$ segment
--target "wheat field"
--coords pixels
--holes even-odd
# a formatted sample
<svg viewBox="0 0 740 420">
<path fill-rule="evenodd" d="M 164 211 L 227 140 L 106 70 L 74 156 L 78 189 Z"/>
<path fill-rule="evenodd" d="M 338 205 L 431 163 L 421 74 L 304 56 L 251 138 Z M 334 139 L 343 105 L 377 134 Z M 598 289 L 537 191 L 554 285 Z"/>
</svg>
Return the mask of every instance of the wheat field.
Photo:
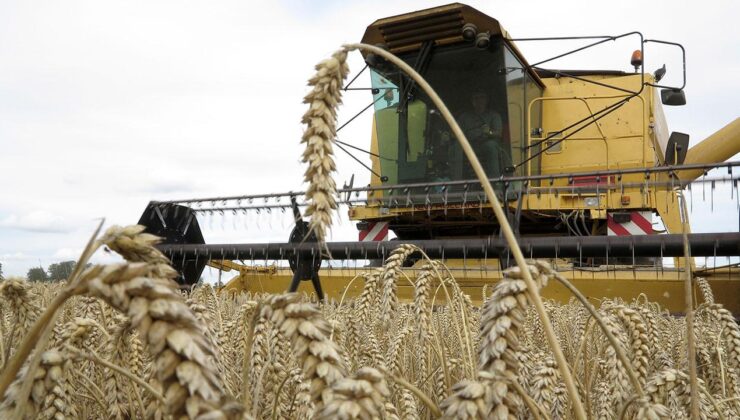
<svg viewBox="0 0 740 420">
<path fill-rule="evenodd" d="M 461 290 L 442 263 L 427 260 L 416 278 L 407 279 L 401 269 L 404 259 L 416 251 L 412 245 L 400 246 L 382 266 L 363 273 L 364 290 L 357 299 L 317 304 L 304 295 L 259 295 L 222 293 L 207 285 L 181 292 L 172 279 L 177 275 L 154 246 L 157 240 L 139 227 L 112 227 L 96 243 L 120 253 L 128 262 L 103 266 L 91 266 L 64 283 L 29 283 L 16 278 L 0 282 L 0 349 L 3 395 L 0 418 L 116 418 L 245 418 L 284 419 L 333 418 L 384 419 L 457 418 L 546 419 L 574 418 L 574 399 L 568 394 L 531 299 L 518 268 L 509 269 L 503 281 L 481 290 L 484 304 L 477 308 Z M 592 313 L 576 298 L 564 305 L 545 301 L 546 311 L 567 360 L 588 418 L 690 418 L 693 383 L 700 418 L 733 419 L 740 414 L 740 330 L 732 314 L 713 301 L 708 283 L 697 280 L 704 299 L 695 312 L 694 327 L 697 376 L 690 377 L 685 317 L 674 317 L 644 298 L 633 301 L 604 300 Z M 533 261 L 529 268 L 539 288 L 561 276 L 545 262 Z M 395 292 L 399 280 L 414 283 L 414 302 L 398 302 Z"/>
</svg>

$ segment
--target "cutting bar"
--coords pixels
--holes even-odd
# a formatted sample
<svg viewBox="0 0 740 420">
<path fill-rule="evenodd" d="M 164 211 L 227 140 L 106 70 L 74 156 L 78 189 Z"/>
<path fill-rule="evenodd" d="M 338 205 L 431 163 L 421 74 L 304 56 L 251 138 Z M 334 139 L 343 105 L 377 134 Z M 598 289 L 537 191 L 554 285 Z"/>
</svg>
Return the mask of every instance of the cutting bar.
<svg viewBox="0 0 740 420">
<path fill-rule="evenodd" d="M 242 260 L 288 260 L 299 255 L 320 258 L 322 251 L 328 249 L 333 260 L 385 259 L 401 243 L 415 244 L 432 259 L 485 258 L 497 258 L 507 252 L 508 246 L 503 238 L 490 237 L 481 239 L 447 239 L 373 242 L 331 242 L 321 245 L 313 243 L 206 244 L 164 244 L 157 247 L 170 258 Z M 662 234 L 664 235 L 608 236 L 524 237 L 517 239 L 525 257 L 534 258 L 649 257 L 684 257 L 683 236 L 679 234 Z M 713 257 L 740 256 L 740 233 L 731 232 L 727 233 L 696 233 L 687 235 L 692 256 Z"/>
</svg>

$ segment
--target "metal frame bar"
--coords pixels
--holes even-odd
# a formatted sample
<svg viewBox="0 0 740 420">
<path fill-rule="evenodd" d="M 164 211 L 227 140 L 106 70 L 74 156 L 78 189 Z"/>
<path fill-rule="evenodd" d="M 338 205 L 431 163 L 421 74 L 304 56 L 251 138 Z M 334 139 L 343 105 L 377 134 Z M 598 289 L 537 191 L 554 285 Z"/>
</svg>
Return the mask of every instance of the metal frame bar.
<svg viewBox="0 0 740 420">
<path fill-rule="evenodd" d="M 509 250 L 504 238 L 489 237 L 484 239 L 462 239 L 370 242 L 330 242 L 325 244 L 309 243 L 218 244 L 208 245 L 167 244 L 157 246 L 168 257 L 183 257 L 187 259 L 201 258 L 235 260 L 286 260 L 301 254 L 308 257 L 321 255 L 327 248 L 334 260 L 359 259 L 384 259 L 402 243 L 415 244 L 431 258 L 496 258 Z M 684 256 L 683 235 L 679 234 L 660 235 L 563 237 L 519 237 L 519 245 L 523 253 L 531 258 L 633 257 L 680 257 Z M 700 233 L 687 235 L 692 256 L 740 256 L 740 233 Z"/>
</svg>

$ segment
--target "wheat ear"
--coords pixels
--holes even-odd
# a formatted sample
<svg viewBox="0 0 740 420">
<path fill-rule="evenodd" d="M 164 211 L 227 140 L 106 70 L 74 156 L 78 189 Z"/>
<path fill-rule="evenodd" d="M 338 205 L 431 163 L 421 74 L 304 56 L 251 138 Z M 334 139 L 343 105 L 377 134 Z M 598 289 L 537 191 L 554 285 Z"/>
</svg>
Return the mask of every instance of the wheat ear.
<svg viewBox="0 0 740 420">
<path fill-rule="evenodd" d="M 349 71 L 346 61 L 347 51 L 341 50 L 333 54 L 331 58 L 324 60 L 315 66 L 316 74 L 307 81 L 312 90 L 304 97 L 304 103 L 309 104 L 309 108 L 303 116 L 302 121 L 306 126 L 301 142 L 305 144 L 302 160 L 309 165 L 304 174 L 304 181 L 308 183 L 306 194 L 308 205 L 305 212 L 306 216 L 310 216 L 309 228 L 316 236 L 320 243 L 325 241 L 326 233 L 332 223 L 332 213 L 337 209 L 336 196 L 336 184 L 332 177 L 335 167 L 333 156 L 333 143 L 336 136 L 336 109 L 341 102 L 342 84 Z"/>
<path fill-rule="evenodd" d="M 532 381 L 532 396 L 534 401 L 541 406 L 545 412 L 550 412 L 554 418 L 564 418 L 565 410 L 567 407 L 561 397 L 564 391 L 558 377 L 559 376 L 555 361 L 550 357 L 546 357 L 541 363 L 535 366 Z"/>
<path fill-rule="evenodd" d="M 40 364 L 32 376 L 33 382 L 30 395 L 24 401 L 21 390 L 23 380 L 28 374 L 29 362 L 19 371 L 17 379 L 11 384 L 0 408 L 0 417 L 5 418 L 13 418 L 19 408 L 25 409 L 26 416 L 39 418 L 74 417 L 76 413 L 67 393 L 66 377 L 64 369 L 68 356 L 53 350 L 41 353 Z"/>
<path fill-rule="evenodd" d="M 371 272 L 362 274 L 365 281 L 362 293 L 357 300 L 356 307 L 357 313 L 359 317 L 359 321 L 363 324 L 367 324 L 369 321 L 371 312 L 375 309 L 378 301 L 379 282 L 383 269 L 377 269 Z"/>
<path fill-rule="evenodd" d="M 20 343 L 21 339 L 30 329 L 34 321 L 39 317 L 40 311 L 37 300 L 36 294 L 31 288 L 28 282 L 15 278 L 10 278 L 0 283 L 0 293 L 10 304 L 10 311 L 15 317 L 15 323 L 11 329 L 6 346 L 8 353 L 8 357 L 12 355 L 15 343 Z"/>
<path fill-rule="evenodd" d="M 374 368 L 365 367 L 360 369 L 352 378 L 343 378 L 334 383 L 331 388 L 332 398 L 327 404 L 319 415 L 317 419 L 366 419 L 379 418 L 385 410 L 385 400 L 390 394 L 385 380 L 382 374 Z"/>
<path fill-rule="evenodd" d="M 156 373 L 155 377 L 162 388 L 168 412 L 178 418 L 184 416 L 193 418 L 206 415 L 213 416 L 231 417 L 240 416 L 242 410 L 240 406 L 225 399 L 223 388 L 213 361 L 215 354 L 203 333 L 204 327 L 196 318 L 176 289 L 175 279 L 177 272 L 169 266 L 167 258 L 153 247 L 160 240 L 152 235 L 144 234 L 142 226 L 123 228 L 115 226 L 108 229 L 101 241 L 128 260 L 141 262 L 106 266 L 99 275 L 85 283 L 86 294 L 100 298 L 130 318 L 132 326 L 139 330 L 141 338 L 151 354 Z"/>
<path fill-rule="evenodd" d="M 520 334 L 526 315 L 526 309 L 530 302 L 527 283 L 522 280 L 523 276 L 519 267 L 513 267 L 504 271 L 504 277 L 494 288 L 493 295 L 486 303 L 482 310 L 480 323 L 479 356 L 479 369 L 493 375 L 514 378 L 518 375 L 519 365 L 517 354 L 520 349 Z M 496 390 L 490 393 L 490 408 L 495 416 L 499 418 L 504 418 L 517 413 L 520 404 L 516 395 L 508 390 L 508 385 L 504 382 L 498 381 L 490 385 Z M 540 272 L 534 265 L 528 267 L 537 282 L 538 289 L 533 292 L 539 294 L 539 288 L 546 286 L 548 277 Z"/>
<path fill-rule="evenodd" d="M 712 315 L 719 324 L 720 336 L 723 337 L 728 351 L 728 360 L 730 366 L 737 369 L 740 368 L 740 327 L 736 321 L 732 313 L 720 304 L 715 303 L 707 306 L 706 310 L 712 314 Z"/>
<path fill-rule="evenodd" d="M 700 277 L 695 277 L 695 281 L 701 292 L 704 302 L 708 304 L 712 304 L 715 302 L 713 293 L 710 285 L 706 278 Z"/>
<path fill-rule="evenodd" d="M 492 379 L 488 373 L 482 371 L 482 374 L 487 376 L 478 380 L 464 380 L 459 382 L 452 387 L 450 391 L 450 396 L 444 400 L 440 406 L 444 419 L 484 419 L 491 418 L 490 408 L 487 402 L 493 399 L 491 394 L 494 392 L 489 383 Z M 502 418 L 507 419 L 508 415 Z"/>
<path fill-rule="evenodd" d="M 109 368 L 105 370 L 104 387 L 108 413 L 109 417 L 115 419 L 122 419 L 135 413 L 128 413 L 126 385 L 120 376 L 112 369 Z M 109 361 L 120 366 L 128 366 L 130 353 L 127 349 L 130 335 L 130 324 L 128 319 L 118 314 L 113 319 L 113 326 L 111 336 L 108 341 L 106 351 Z"/>
<path fill-rule="evenodd" d="M 624 326 L 629 338 L 631 354 L 631 363 L 642 384 L 646 381 L 648 370 L 648 362 L 650 355 L 649 343 L 650 343 L 647 332 L 647 326 L 637 311 L 623 305 L 617 305 L 616 312 L 618 317 Z"/>
<path fill-rule="evenodd" d="M 327 392 L 333 384 L 346 376 L 342 358 L 336 344 L 329 339 L 330 326 L 327 321 L 322 318 L 319 311 L 315 305 L 299 301 L 299 296 L 295 294 L 272 296 L 262 310 L 264 316 L 269 316 L 271 321 L 287 337 L 291 340 L 294 355 L 299 365 L 303 370 L 304 376 L 311 384 L 311 398 L 317 412 L 321 412 L 324 406 L 331 401 L 331 393 Z"/>
<path fill-rule="evenodd" d="M 397 309 L 398 304 L 397 289 L 397 280 L 401 273 L 402 266 L 407 258 L 418 249 L 415 245 L 403 244 L 393 250 L 385 262 L 382 278 L 382 284 L 383 290 L 381 304 L 381 320 L 385 328 L 390 327 L 390 321 Z"/>
</svg>

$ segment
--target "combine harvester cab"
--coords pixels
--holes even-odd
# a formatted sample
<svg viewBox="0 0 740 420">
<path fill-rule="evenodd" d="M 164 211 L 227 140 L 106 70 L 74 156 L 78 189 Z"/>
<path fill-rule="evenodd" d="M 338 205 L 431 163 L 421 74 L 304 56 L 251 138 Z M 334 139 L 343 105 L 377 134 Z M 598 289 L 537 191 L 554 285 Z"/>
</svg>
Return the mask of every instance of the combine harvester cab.
<svg viewBox="0 0 740 420">
<path fill-rule="evenodd" d="M 383 47 L 409 64 L 433 86 L 464 130 L 494 186 L 526 257 L 548 259 L 588 297 L 632 299 L 642 294 L 677 313 L 683 309 L 683 280 L 687 269 L 709 280 L 720 302 L 737 314 L 740 310 L 737 288 L 740 277 L 738 265 L 698 269 L 692 257 L 740 257 L 740 233 L 729 230 L 723 233 L 691 233 L 687 200 L 692 184 L 728 187 L 737 195 L 736 162 L 727 161 L 740 151 L 740 120 L 736 120 L 690 149 L 688 135 L 669 131 L 662 107 L 685 105 L 685 52 L 680 44 L 646 38 L 638 32 L 607 36 L 513 39 L 495 19 L 460 3 L 377 20 L 367 28 L 362 43 Z M 430 257 L 444 259 L 465 292 L 479 300 L 481 287 L 498 280 L 511 259 L 494 214 L 451 131 L 428 96 L 395 66 L 375 55 L 364 53 L 372 86 L 374 119 L 369 148 L 372 174 L 370 187 L 341 189 L 338 198 L 360 230 L 359 242 L 326 243 L 333 260 L 384 260 L 399 243 L 414 243 Z M 183 284 L 195 282 L 206 263 L 223 270 L 238 270 L 239 275 L 226 285 L 229 290 L 267 291 L 302 290 L 336 298 L 361 292 L 361 284 L 349 285 L 358 272 L 322 266 L 322 246 L 307 239 L 300 213 L 303 194 L 289 193 L 218 197 L 151 203 L 140 222 L 167 239 L 161 248 L 183 274 Z M 263 208 L 290 208 L 298 223 L 288 243 L 205 245 L 193 212 L 252 211 L 259 206 L 241 204 L 250 200 L 264 200 Z M 628 59 L 634 70 L 564 70 L 547 67 L 563 56 L 581 53 L 611 41 L 634 42 L 634 52 Z M 562 39 L 584 41 L 582 47 L 530 65 L 516 45 L 523 42 L 555 42 Z M 682 67 L 645 72 L 644 58 L 655 44 L 675 48 L 684 58 Z M 261 268 L 232 261 L 287 260 L 291 267 Z M 555 284 L 543 290 L 546 297 L 567 301 L 569 292 Z M 681 75 L 679 86 L 661 85 L 666 70 Z M 414 288 L 399 286 L 399 297 L 410 298 Z M 705 176 L 716 167 L 726 167 L 726 174 Z M 684 234 L 688 241 L 692 258 L 684 258 Z M 391 230 L 398 241 L 383 241 Z M 653 229 L 657 221 L 665 228 L 662 234 Z M 410 277 L 417 267 L 408 267 Z M 673 264 L 663 264 L 671 256 Z"/>
</svg>

